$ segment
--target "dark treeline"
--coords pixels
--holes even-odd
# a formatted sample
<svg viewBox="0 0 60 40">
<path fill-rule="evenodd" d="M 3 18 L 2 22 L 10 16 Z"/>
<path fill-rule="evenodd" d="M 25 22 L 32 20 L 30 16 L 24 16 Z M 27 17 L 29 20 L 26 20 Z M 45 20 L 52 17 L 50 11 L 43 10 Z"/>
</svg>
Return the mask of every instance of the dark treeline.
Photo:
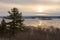
<svg viewBox="0 0 60 40">
<path fill-rule="evenodd" d="M 0 37 L 3 36 L 2 38 L 4 38 L 4 40 L 7 38 L 9 39 L 7 40 L 60 40 L 60 29 L 58 28 L 52 28 L 54 27 L 48 28 L 36 28 L 32 26 L 32 29 L 31 27 L 30 29 L 31 26 L 27 26 L 29 27 L 25 27 L 23 31 L 16 32 L 15 35 L 8 33 L 4 33 L 1 35 L 0 36 Z"/>
<path fill-rule="evenodd" d="M 48 28 L 37 28 L 33 27 L 31 28 L 27 27 L 24 32 L 21 32 L 17 34 L 16 39 L 19 40 L 60 40 L 60 29 L 58 28 L 52 28 L 54 27 Z M 31 27 L 31 26 L 30 25 L 30 27 Z"/>
<path fill-rule="evenodd" d="M 7 22 L 6 23 L 5 19 L 2 19 L 0 26 L 0 40 L 60 40 L 60 29 L 59 28 L 55 28 L 51 26 L 50 28 L 42 28 L 30 26 L 25 26 L 23 23 L 24 20 L 22 18 L 22 13 L 20 11 L 20 14 L 17 8 L 12 8 L 14 9 L 10 9 L 12 10 L 7 12 L 11 15 L 8 16 L 11 21 Z M 28 25 L 28 24 L 27 23 L 27 25 Z"/>
</svg>

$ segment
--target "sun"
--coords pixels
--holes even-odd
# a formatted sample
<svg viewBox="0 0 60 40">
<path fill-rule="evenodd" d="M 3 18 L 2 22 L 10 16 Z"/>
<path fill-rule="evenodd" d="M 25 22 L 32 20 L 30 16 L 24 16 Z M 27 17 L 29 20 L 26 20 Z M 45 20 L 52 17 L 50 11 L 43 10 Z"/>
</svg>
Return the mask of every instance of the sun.
<svg viewBox="0 0 60 40">
<path fill-rule="evenodd" d="M 44 8 L 41 6 L 38 7 L 38 12 L 44 12 Z"/>
</svg>

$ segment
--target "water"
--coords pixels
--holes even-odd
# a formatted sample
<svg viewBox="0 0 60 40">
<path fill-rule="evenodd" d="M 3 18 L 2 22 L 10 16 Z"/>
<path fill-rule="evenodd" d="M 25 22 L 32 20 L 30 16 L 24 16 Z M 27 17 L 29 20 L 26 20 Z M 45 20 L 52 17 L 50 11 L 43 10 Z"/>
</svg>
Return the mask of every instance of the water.
<svg viewBox="0 0 60 40">
<path fill-rule="evenodd" d="M 48 27 L 52 26 L 60 28 L 60 19 L 58 19 L 46 20 L 34 19 L 27 19 L 23 22 L 25 23 L 23 24 L 30 25 L 37 27 L 37 26 Z"/>
<path fill-rule="evenodd" d="M 58 19 L 46 20 L 34 19 L 25 19 L 24 24 L 28 26 L 32 26 L 36 27 L 39 26 L 44 27 L 48 27 L 52 26 L 60 28 L 60 19 Z M 8 22 L 12 20 L 5 19 L 7 23 Z M 1 24 L 1 20 L 2 20 L 0 17 L 0 22 Z"/>
</svg>

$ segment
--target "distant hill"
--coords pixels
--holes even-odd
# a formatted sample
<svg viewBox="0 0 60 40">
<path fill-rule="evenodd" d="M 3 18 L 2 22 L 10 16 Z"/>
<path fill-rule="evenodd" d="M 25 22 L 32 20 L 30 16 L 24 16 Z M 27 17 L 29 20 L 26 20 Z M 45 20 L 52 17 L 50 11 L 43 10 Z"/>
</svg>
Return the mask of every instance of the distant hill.
<svg viewBox="0 0 60 40">
<path fill-rule="evenodd" d="M 60 20 L 60 16 L 23 16 L 24 19 L 32 19 L 39 18 L 37 19 L 44 18 L 59 18 Z M 11 19 L 7 16 L 0 16 L 0 18 L 6 18 Z"/>
</svg>

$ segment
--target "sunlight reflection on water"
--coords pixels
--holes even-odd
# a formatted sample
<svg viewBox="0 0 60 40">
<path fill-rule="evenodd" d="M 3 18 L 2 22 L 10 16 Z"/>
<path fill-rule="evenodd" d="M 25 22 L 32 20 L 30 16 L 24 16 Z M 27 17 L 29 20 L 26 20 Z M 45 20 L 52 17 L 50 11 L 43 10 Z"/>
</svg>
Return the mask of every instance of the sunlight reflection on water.
<svg viewBox="0 0 60 40">
<path fill-rule="evenodd" d="M 41 26 L 46 27 L 50 26 L 59 27 L 60 29 L 60 19 L 56 19 L 48 20 L 44 20 L 32 19 L 26 19 L 24 22 L 24 24 L 29 25 L 27 26 L 31 25 L 36 27 L 37 26 Z"/>
</svg>

